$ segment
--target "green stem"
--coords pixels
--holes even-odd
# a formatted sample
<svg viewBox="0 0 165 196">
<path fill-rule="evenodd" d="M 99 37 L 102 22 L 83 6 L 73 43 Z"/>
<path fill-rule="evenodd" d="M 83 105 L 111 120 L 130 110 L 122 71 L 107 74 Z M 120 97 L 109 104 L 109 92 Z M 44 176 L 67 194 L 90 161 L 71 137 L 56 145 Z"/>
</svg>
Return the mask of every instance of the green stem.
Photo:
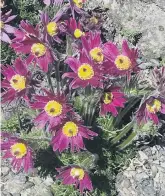
<svg viewBox="0 0 165 196">
<path fill-rule="evenodd" d="M 61 88 L 60 87 L 60 70 L 59 72 L 60 61 L 58 61 L 57 65 L 55 65 L 56 74 L 57 86 L 57 93 L 59 93 Z"/>
<path fill-rule="evenodd" d="M 18 121 L 20 131 L 21 131 L 23 127 L 22 128 L 22 123 L 19 111 L 19 99 L 16 107 L 16 110 Z"/>
<path fill-rule="evenodd" d="M 54 93 L 54 91 L 51 79 L 50 73 L 48 71 L 47 76 L 48 82 L 52 92 Z"/>
</svg>

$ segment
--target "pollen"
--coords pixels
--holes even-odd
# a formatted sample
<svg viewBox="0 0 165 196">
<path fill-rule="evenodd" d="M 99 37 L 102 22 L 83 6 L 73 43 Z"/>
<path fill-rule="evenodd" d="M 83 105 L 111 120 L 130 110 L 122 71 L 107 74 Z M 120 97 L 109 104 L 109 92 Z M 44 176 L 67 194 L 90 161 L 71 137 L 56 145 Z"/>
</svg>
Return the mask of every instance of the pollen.
<svg viewBox="0 0 165 196">
<path fill-rule="evenodd" d="M 3 29 L 4 27 L 4 22 L 2 21 L 0 21 L 0 29 Z"/>
<path fill-rule="evenodd" d="M 58 32 L 58 27 L 56 22 L 50 22 L 49 24 L 48 22 L 47 28 L 46 26 L 48 34 L 51 36 L 53 36 L 57 34 Z"/>
<path fill-rule="evenodd" d="M 93 78 L 94 74 L 94 71 L 91 65 L 87 64 L 82 64 L 78 69 L 78 77 L 82 80 L 88 80 L 92 78 Z"/>
<path fill-rule="evenodd" d="M 101 48 L 97 47 L 93 48 L 90 52 L 90 55 L 93 60 L 98 63 L 102 63 L 104 58 L 104 54 L 103 56 Z"/>
<path fill-rule="evenodd" d="M 103 102 L 106 104 L 110 104 L 113 100 L 113 94 L 110 92 L 106 93 L 104 93 L 104 97 Z"/>
<path fill-rule="evenodd" d="M 40 43 L 36 43 L 32 45 L 31 50 L 32 54 L 36 56 L 36 57 L 40 57 L 44 55 L 45 55 L 46 51 L 46 47 L 42 44 Z"/>
<path fill-rule="evenodd" d="M 74 4 L 79 8 L 82 8 L 83 6 L 83 0 L 73 0 Z"/>
<path fill-rule="evenodd" d="M 12 88 L 18 91 L 20 91 L 26 88 L 26 78 L 25 77 L 18 74 L 17 74 L 13 76 L 12 77 L 10 80 L 10 84 Z"/>
<path fill-rule="evenodd" d="M 127 70 L 131 68 L 131 61 L 128 57 L 123 55 L 121 55 L 117 56 L 117 58 L 115 59 L 115 63 L 116 67 L 120 70 Z"/>
<path fill-rule="evenodd" d="M 84 170 L 80 168 L 72 168 L 70 172 L 70 174 L 73 178 L 77 178 L 78 180 L 82 180 L 84 178 L 85 174 Z"/>
<path fill-rule="evenodd" d="M 96 25 L 97 23 L 98 25 L 98 19 L 96 17 L 92 16 L 90 19 L 90 22 Z"/>
<path fill-rule="evenodd" d="M 78 127 L 74 122 L 70 121 L 68 122 L 66 122 L 62 129 L 63 134 L 67 136 L 68 137 L 73 137 L 77 135 L 78 131 Z"/>
<path fill-rule="evenodd" d="M 21 143 L 17 143 L 15 144 L 10 147 L 11 151 L 11 154 L 17 158 L 18 159 L 22 158 L 23 157 L 27 154 L 27 148 L 25 144 Z"/>
<path fill-rule="evenodd" d="M 152 113 L 156 113 L 160 111 L 161 109 L 161 102 L 159 100 L 155 99 L 151 102 L 153 103 L 147 104 L 146 103 L 146 107 L 148 111 L 148 112 Z"/>
<path fill-rule="evenodd" d="M 62 105 L 56 101 L 52 100 L 53 101 L 49 101 L 46 105 L 44 109 L 46 113 L 50 116 L 54 117 L 59 116 L 62 112 Z"/>
<path fill-rule="evenodd" d="M 74 34 L 75 38 L 77 38 L 77 39 L 86 34 L 79 29 L 75 29 Z"/>
</svg>

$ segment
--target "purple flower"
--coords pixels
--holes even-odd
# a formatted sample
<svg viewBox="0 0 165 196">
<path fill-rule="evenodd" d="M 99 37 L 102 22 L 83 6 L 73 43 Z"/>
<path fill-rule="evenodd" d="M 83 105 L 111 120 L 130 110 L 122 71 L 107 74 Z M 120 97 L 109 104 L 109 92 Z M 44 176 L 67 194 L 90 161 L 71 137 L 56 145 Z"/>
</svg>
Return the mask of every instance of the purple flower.
<svg viewBox="0 0 165 196">
<path fill-rule="evenodd" d="M 10 16 L 10 15 L 12 11 L 11 9 L 10 11 L 9 11 L 3 15 L 2 16 L 2 12 L 0 12 L 1 18 L 0 25 L 1 33 L 0 40 L 5 41 L 3 42 L 11 43 L 11 39 L 9 38 L 8 33 L 11 34 L 13 34 L 15 30 L 15 28 L 10 25 L 6 24 L 9 22 L 13 20 L 14 18 L 15 20 L 16 15 L 14 15 Z"/>
<path fill-rule="evenodd" d="M 20 30 L 15 31 L 14 35 L 17 37 L 12 40 L 11 48 L 12 47 L 13 47 L 15 51 L 20 53 L 27 54 L 29 55 L 26 60 L 26 63 L 29 64 L 32 62 L 39 64 L 39 65 L 44 72 L 47 72 L 48 70 L 48 65 L 54 61 L 55 56 L 53 56 L 51 51 L 47 45 L 48 44 L 45 44 L 41 35 L 40 34 L 39 30 L 39 26 L 35 26 L 37 27 L 35 28 L 27 22 L 23 21 L 21 21 L 20 26 Z"/>
<path fill-rule="evenodd" d="M 19 58 L 17 58 L 14 63 L 13 66 L 8 66 L 10 65 L 4 66 L 2 68 L 2 73 L 5 77 L 2 82 L 1 84 L 2 86 L 5 90 L 8 89 L 2 95 L 2 103 L 9 102 L 10 102 L 17 98 L 22 97 L 31 97 L 31 91 L 33 87 L 38 85 L 38 82 L 34 80 L 31 78 L 31 74 L 27 69 L 25 63 Z"/>
<path fill-rule="evenodd" d="M 62 4 L 64 0 L 43 0 L 44 3 L 48 6 L 52 4 L 59 5 L 61 5 Z"/>
<path fill-rule="evenodd" d="M 53 126 L 53 128 L 60 124 L 66 117 L 68 112 L 69 112 L 72 110 L 70 106 L 66 103 L 66 99 L 64 95 L 62 94 L 58 94 L 56 95 L 46 90 L 43 91 L 48 95 L 46 96 L 41 96 L 37 95 L 34 97 L 36 101 L 37 102 L 32 103 L 31 106 L 34 109 L 40 109 L 42 110 L 40 114 L 35 118 L 34 122 L 38 124 L 40 127 L 44 127 L 49 121 L 49 129 L 50 131 Z"/>
<path fill-rule="evenodd" d="M 62 77 L 66 77 L 73 78 L 73 80 L 70 84 L 70 88 L 75 89 L 79 87 L 83 87 L 84 88 L 89 85 L 93 86 L 94 87 L 98 87 L 102 88 L 102 77 L 103 79 L 102 73 L 98 67 L 87 57 L 85 52 L 84 49 L 83 49 L 80 55 L 80 57 L 79 59 L 72 57 L 68 57 L 65 62 L 67 64 L 68 64 L 73 71 L 73 72 L 64 73 Z"/>
<path fill-rule="evenodd" d="M 78 39 L 85 35 L 85 34 L 82 30 L 82 28 L 79 22 L 77 23 L 75 19 L 74 18 L 70 18 L 70 19 L 67 24 L 68 26 L 68 30 L 71 35 L 76 39 Z"/>
<path fill-rule="evenodd" d="M 146 123 L 149 119 L 153 121 L 156 125 L 157 123 L 158 125 L 159 121 L 157 114 L 159 112 L 163 114 L 165 114 L 165 99 L 158 97 L 159 98 L 153 97 L 151 97 L 149 98 L 142 103 L 136 114 L 136 116 L 138 124 Z"/>
<path fill-rule="evenodd" d="M 123 40 L 122 47 L 122 52 L 120 52 L 120 51 L 114 43 L 110 42 L 105 43 L 103 52 L 106 58 L 109 59 L 109 74 L 112 75 L 118 76 L 119 75 L 126 75 L 128 76 L 128 80 L 130 80 L 131 72 L 136 72 L 139 70 L 137 62 L 138 54 L 138 50 L 134 48 L 132 48 L 130 49 L 126 40 Z"/>
<path fill-rule="evenodd" d="M 27 172 L 31 169 L 33 168 L 33 154 L 32 150 L 27 144 L 24 140 L 14 137 L 10 136 L 7 140 L 3 140 L 1 144 L 1 148 L 3 152 L 4 150 L 4 154 L 3 158 L 6 159 L 10 159 L 13 167 L 14 170 L 15 168 L 18 172 L 22 167 L 26 173 Z"/>
<path fill-rule="evenodd" d="M 67 31 L 67 24 L 63 21 L 59 21 L 62 16 L 64 11 L 62 10 L 60 10 L 55 16 L 52 20 L 50 20 L 48 14 L 43 12 L 41 14 L 41 20 L 43 24 L 44 28 L 44 38 L 46 42 L 52 42 L 50 41 L 54 40 L 59 43 L 62 41 L 58 36 L 61 34 L 59 33 L 63 33 Z"/>
<path fill-rule="evenodd" d="M 66 185 L 70 185 L 73 184 L 77 189 L 78 187 L 82 195 L 84 191 L 84 190 L 88 189 L 86 190 L 92 191 L 93 189 L 92 183 L 90 178 L 87 172 L 82 168 L 78 166 L 70 166 L 66 167 L 63 167 L 56 170 L 59 172 L 59 176 L 58 174 L 57 179 L 62 179 L 62 183 Z"/>
<path fill-rule="evenodd" d="M 76 151 L 80 151 L 80 149 L 85 149 L 83 138 L 90 139 L 90 140 L 93 139 L 93 136 L 97 136 L 98 134 L 90 130 L 86 127 L 82 125 L 80 121 L 74 120 L 66 120 L 57 131 L 52 139 L 51 143 L 54 151 L 59 150 L 59 152 L 61 152 L 69 148 L 69 144 L 72 152 Z"/>
<path fill-rule="evenodd" d="M 68 0 L 69 4 L 66 4 L 65 7 L 67 8 L 71 8 L 73 14 L 74 11 L 80 14 L 84 13 L 83 12 L 81 9 L 86 0 Z M 61 5 L 64 1 L 65 0 L 43 0 L 44 3 L 48 6 L 49 6 L 53 4 L 57 6 Z"/>
<path fill-rule="evenodd" d="M 115 118 L 118 114 L 118 112 L 116 108 L 118 107 L 123 108 L 124 106 L 125 101 L 126 103 L 126 99 L 124 97 L 124 93 L 120 92 L 120 87 L 119 87 L 113 86 L 115 87 L 110 87 L 104 91 L 103 96 L 101 98 L 101 104 L 100 111 L 100 115 L 105 115 L 109 112 L 111 112 L 114 117 L 115 115 Z"/>
</svg>

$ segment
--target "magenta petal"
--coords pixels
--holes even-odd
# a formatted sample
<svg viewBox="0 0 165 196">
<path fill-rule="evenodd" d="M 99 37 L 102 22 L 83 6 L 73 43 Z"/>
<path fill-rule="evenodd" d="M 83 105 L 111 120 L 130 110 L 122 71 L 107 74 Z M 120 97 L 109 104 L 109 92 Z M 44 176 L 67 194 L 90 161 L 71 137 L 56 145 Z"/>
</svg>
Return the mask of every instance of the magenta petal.
<svg viewBox="0 0 165 196">
<path fill-rule="evenodd" d="M 5 23 L 7 23 L 11 21 L 16 18 L 17 15 L 13 15 L 9 17 L 7 18 L 9 19 L 5 20 Z"/>
<path fill-rule="evenodd" d="M 8 80 L 3 80 L 1 83 L 1 87 L 4 88 L 10 88 L 11 86 Z"/>
<path fill-rule="evenodd" d="M 71 69 L 75 72 L 77 72 L 77 71 L 79 67 L 80 63 L 77 59 L 72 57 L 68 57 L 65 61 L 65 63 L 69 65 Z"/>
<path fill-rule="evenodd" d="M 61 153 L 63 150 L 68 149 L 69 144 L 69 140 L 66 136 L 65 137 L 62 133 L 61 138 L 59 145 L 59 152 Z"/>
<path fill-rule="evenodd" d="M 51 2 L 51 0 L 43 0 L 44 3 L 49 6 Z"/>
<path fill-rule="evenodd" d="M 72 178 L 69 174 L 67 177 L 63 179 L 63 184 L 67 185 L 74 184 L 75 180 L 73 178 L 73 176 Z"/>
<path fill-rule="evenodd" d="M 103 52 L 107 58 L 113 61 L 114 61 L 119 54 L 119 51 L 116 45 L 111 42 L 106 42 L 108 43 L 104 44 L 104 48 Z"/>
<path fill-rule="evenodd" d="M 9 37 L 5 32 L 1 32 L 1 34 L 0 39 L 5 42 L 10 43 L 11 43 L 11 39 Z"/>
<path fill-rule="evenodd" d="M 79 133 L 78 136 L 75 137 L 75 141 L 77 145 L 80 149 L 84 149 L 84 143 L 81 135 Z"/>
<path fill-rule="evenodd" d="M 26 58 L 26 60 L 25 61 L 28 66 L 30 63 L 32 63 L 32 62 L 35 58 L 35 56 L 31 54 Z"/>
<path fill-rule="evenodd" d="M 7 33 L 15 33 L 16 28 L 13 27 L 7 24 L 5 24 L 4 29 Z"/>
<path fill-rule="evenodd" d="M 27 76 L 27 70 L 22 61 L 20 58 L 17 58 L 14 63 L 16 72 L 21 75 L 26 76 Z"/>
<path fill-rule="evenodd" d="M 44 56 L 37 58 L 38 63 L 41 68 L 44 72 L 48 72 L 48 62 L 46 57 L 44 54 Z"/>
<path fill-rule="evenodd" d="M 161 109 L 161 113 L 165 114 L 165 104 L 162 103 Z"/>
<path fill-rule="evenodd" d="M 122 54 L 129 57 L 130 59 L 131 57 L 131 52 L 129 48 L 128 44 L 126 40 L 123 40 L 122 47 Z"/>
<path fill-rule="evenodd" d="M 116 117 L 118 113 L 117 110 L 113 104 L 109 104 L 107 105 L 108 111 L 112 113 L 112 115 Z"/>
<path fill-rule="evenodd" d="M 86 188 L 90 191 L 94 190 L 93 189 L 92 183 L 88 174 L 86 173 L 83 180 L 85 185 L 86 185 Z"/>
<path fill-rule="evenodd" d="M 38 102 L 34 103 L 30 105 L 32 107 L 30 108 L 37 109 L 43 109 L 45 107 L 46 103 L 42 102 Z"/>
<path fill-rule="evenodd" d="M 68 77 L 69 78 L 75 78 L 77 75 L 75 73 L 71 72 L 66 72 L 68 73 L 64 73 L 62 76 L 62 78 Z"/>
</svg>

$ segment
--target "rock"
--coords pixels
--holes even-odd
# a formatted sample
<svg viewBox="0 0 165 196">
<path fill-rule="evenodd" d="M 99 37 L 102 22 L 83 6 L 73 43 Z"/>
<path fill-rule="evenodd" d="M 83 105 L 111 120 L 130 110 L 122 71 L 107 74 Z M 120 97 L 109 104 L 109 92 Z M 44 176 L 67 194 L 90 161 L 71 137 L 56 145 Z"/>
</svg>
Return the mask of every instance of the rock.
<svg viewBox="0 0 165 196">
<path fill-rule="evenodd" d="M 123 0 L 125 1 L 117 0 L 91 0 L 86 2 L 89 9 L 93 9 L 97 7 L 104 9 L 108 8 L 107 14 L 107 19 L 103 25 L 106 31 L 107 29 L 107 34 L 111 34 L 110 27 L 113 25 L 115 29 L 115 36 L 114 40 L 121 43 L 121 39 L 124 37 L 131 40 L 136 44 L 140 50 L 142 55 L 147 59 L 156 59 L 165 56 L 165 19 L 164 21 L 165 15 L 165 5 L 164 1 L 160 0 Z"/>
<path fill-rule="evenodd" d="M 19 193 L 14 193 L 13 196 L 21 196 L 21 194 Z"/>
<path fill-rule="evenodd" d="M 10 169 L 7 167 L 1 167 L 1 176 L 5 176 L 9 173 Z"/>
<path fill-rule="evenodd" d="M 12 194 L 6 191 L 3 191 L 2 194 L 4 196 L 12 196 Z"/>
<path fill-rule="evenodd" d="M 138 152 L 136 157 L 132 160 L 129 166 L 122 172 L 117 175 L 116 180 L 116 188 L 118 192 L 118 196 L 157 196 L 155 195 L 161 196 L 165 196 L 165 167 L 164 160 L 165 156 L 164 151 L 165 153 L 165 148 L 161 148 L 160 146 L 155 146 L 153 147 L 148 147 L 145 149 Z M 132 169 L 134 165 L 134 170 L 132 170 Z M 146 160 L 147 156 L 149 158 Z"/>
<path fill-rule="evenodd" d="M 51 186 L 52 185 L 54 181 L 53 180 L 49 175 L 44 181 L 43 183 L 47 186 Z"/>
</svg>

